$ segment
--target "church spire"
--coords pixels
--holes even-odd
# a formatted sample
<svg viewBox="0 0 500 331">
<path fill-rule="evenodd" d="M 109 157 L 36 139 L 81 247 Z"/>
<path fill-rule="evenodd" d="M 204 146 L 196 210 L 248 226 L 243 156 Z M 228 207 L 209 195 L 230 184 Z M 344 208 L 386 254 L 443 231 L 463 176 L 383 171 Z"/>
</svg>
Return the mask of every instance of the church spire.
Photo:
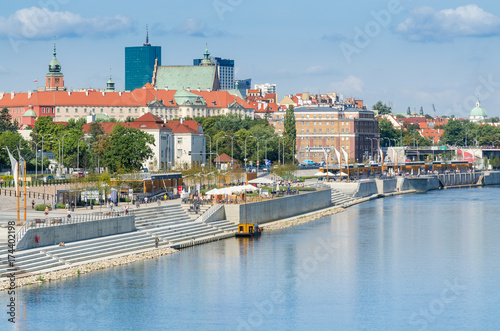
<svg viewBox="0 0 500 331">
<path fill-rule="evenodd" d="M 204 53 L 204 58 L 201 63 L 202 66 L 205 66 L 212 65 L 210 58 L 210 52 L 208 50 L 208 46 L 206 43 L 206 49 Z"/>
<path fill-rule="evenodd" d="M 151 44 L 149 42 L 149 36 L 148 29 L 148 25 L 146 25 L 146 42 L 142 45 L 145 46 L 151 46 Z"/>
<path fill-rule="evenodd" d="M 55 42 L 56 38 L 54 35 L 54 45 L 53 56 L 56 57 L 56 40 Z"/>
</svg>

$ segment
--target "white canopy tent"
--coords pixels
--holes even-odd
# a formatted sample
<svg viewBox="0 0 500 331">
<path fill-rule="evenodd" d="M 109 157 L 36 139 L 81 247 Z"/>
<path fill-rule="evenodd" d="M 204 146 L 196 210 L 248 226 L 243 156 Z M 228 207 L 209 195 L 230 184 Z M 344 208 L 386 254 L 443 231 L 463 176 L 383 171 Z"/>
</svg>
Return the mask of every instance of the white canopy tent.
<svg viewBox="0 0 500 331">
<path fill-rule="evenodd" d="M 269 179 L 264 177 L 259 177 L 261 178 L 256 178 L 247 182 L 250 184 L 272 184 L 275 182 Z"/>
</svg>

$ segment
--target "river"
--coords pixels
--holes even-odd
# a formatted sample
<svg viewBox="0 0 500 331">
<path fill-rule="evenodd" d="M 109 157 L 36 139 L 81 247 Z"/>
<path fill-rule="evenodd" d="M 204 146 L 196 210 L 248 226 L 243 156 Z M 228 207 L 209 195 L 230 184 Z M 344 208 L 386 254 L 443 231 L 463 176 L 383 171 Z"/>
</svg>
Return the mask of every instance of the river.
<svg viewBox="0 0 500 331">
<path fill-rule="evenodd" d="M 292 228 L 266 233 L 258 240 L 230 239 L 185 249 L 177 254 L 84 275 L 75 278 L 18 289 L 16 295 L 18 306 L 17 329 L 22 330 L 492 330 L 498 328 L 500 305 L 500 206 L 498 199 L 499 187 L 434 191 L 425 194 L 404 195 L 372 201 L 348 208 L 345 212 Z M 2 330 L 11 328 L 4 311 L 0 326 Z M 0 302 L 8 302 L 7 291 L 0 294 Z"/>
</svg>

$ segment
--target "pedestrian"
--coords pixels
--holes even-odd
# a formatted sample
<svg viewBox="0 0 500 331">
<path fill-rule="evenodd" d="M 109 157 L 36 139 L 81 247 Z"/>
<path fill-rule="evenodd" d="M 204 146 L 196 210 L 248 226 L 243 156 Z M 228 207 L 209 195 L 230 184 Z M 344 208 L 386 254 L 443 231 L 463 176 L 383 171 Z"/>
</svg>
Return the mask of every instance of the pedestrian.
<svg viewBox="0 0 500 331">
<path fill-rule="evenodd" d="M 158 197 L 157 201 L 157 205 L 160 206 L 161 205 L 161 201 Z"/>
<path fill-rule="evenodd" d="M 48 206 L 46 206 L 44 213 L 46 220 L 48 218 L 49 210 Z"/>
<path fill-rule="evenodd" d="M 146 206 L 148 202 L 148 198 L 146 196 L 144 199 Z"/>
<path fill-rule="evenodd" d="M 125 208 L 125 215 L 128 215 L 129 210 L 129 206 L 127 205 Z"/>
<path fill-rule="evenodd" d="M 71 217 L 71 211 L 69 208 L 67 211 L 67 220 L 70 221 Z"/>
<path fill-rule="evenodd" d="M 32 203 L 32 209 L 34 209 L 35 205 L 35 201 L 33 198 L 31 205 Z"/>
<path fill-rule="evenodd" d="M 67 209 L 69 209 L 69 204 L 70 203 L 66 202 L 65 207 Z"/>
<path fill-rule="evenodd" d="M 110 204 L 110 210 L 113 211 L 113 207 L 114 205 L 112 201 Z"/>
<path fill-rule="evenodd" d="M 164 198 L 165 202 L 167 199 L 167 195 L 165 193 Z"/>
<path fill-rule="evenodd" d="M 157 236 L 155 239 L 155 247 L 158 248 L 159 240 L 159 239 Z"/>
</svg>

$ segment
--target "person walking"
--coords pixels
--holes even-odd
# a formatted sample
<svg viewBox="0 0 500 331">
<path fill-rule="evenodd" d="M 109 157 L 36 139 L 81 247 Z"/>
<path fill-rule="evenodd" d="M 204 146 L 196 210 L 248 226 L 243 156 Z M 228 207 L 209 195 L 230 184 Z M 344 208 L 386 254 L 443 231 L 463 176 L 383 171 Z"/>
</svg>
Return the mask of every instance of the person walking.
<svg viewBox="0 0 500 331">
<path fill-rule="evenodd" d="M 49 210 L 48 206 L 47 205 L 44 212 L 45 218 L 46 220 L 48 218 Z"/>
<path fill-rule="evenodd" d="M 70 221 L 71 217 L 71 211 L 69 208 L 67 211 L 67 217 L 68 223 Z"/>
<path fill-rule="evenodd" d="M 147 207 L 148 200 L 148 197 L 145 197 L 144 200 Z"/>
<path fill-rule="evenodd" d="M 33 198 L 31 205 L 32 203 L 32 209 L 34 209 L 35 205 L 35 201 Z"/>
<path fill-rule="evenodd" d="M 157 236 L 155 239 L 155 248 L 158 248 L 159 240 L 159 239 Z"/>
</svg>

